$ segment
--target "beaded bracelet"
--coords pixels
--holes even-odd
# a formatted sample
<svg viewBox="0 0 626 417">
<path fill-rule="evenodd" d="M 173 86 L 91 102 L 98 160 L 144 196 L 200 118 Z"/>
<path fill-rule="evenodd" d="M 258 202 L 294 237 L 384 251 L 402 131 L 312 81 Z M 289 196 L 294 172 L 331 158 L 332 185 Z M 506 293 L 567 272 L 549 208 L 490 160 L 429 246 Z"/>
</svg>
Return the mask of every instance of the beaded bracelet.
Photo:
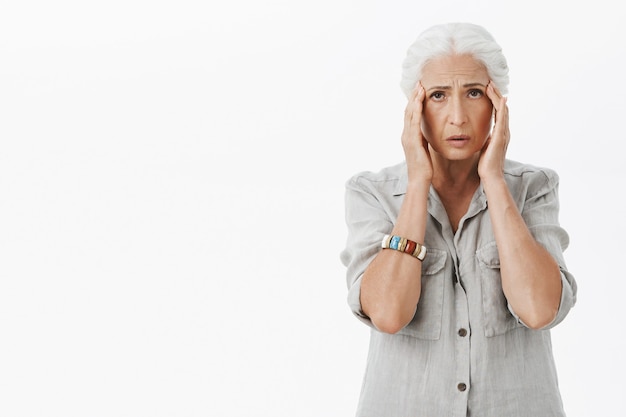
<svg viewBox="0 0 626 417">
<path fill-rule="evenodd" d="M 411 255 L 423 262 L 427 251 L 426 247 L 420 244 L 408 239 L 399 236 L 391 235 L 385 235 L 382 240 L 381 245 L 383 249 L 391 249 L 400 251 Z"/>
</svg>

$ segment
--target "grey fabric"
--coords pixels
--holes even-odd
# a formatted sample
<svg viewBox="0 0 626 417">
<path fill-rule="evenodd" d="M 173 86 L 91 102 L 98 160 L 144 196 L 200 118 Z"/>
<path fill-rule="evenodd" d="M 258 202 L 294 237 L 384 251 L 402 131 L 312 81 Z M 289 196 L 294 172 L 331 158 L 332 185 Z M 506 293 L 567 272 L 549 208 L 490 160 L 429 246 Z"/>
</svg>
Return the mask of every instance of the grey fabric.
<svg viewBox="0 0 626 417">
<path fill-rule="evenodd" d="M 437 417 L 441 416 L 512 417 L 565 416 L 558 387 L 549 329 L 563 320 L 575 303 L 577 289 L 575 280 L 566 268 L 563 253 L 569 242 L 568 234 L 559 226 L 558 176 L 552 170 L 506 161 L 505 179 L 521 213 L 535 239 L 549 251 L 560 265 L 563 285 L 560 307 L 556 319 L 542 330 L 531 330 L 523 324 L 509 305 L 502 291 L 498 253 L 488 211 L 488 203 L 481 185 L 477 190 L 467 212 L 460 223 L 454 234 L 443 206 L 432 186 L 429 195 L 425 245 L 428 249 L 422 270 L 422 291 L 414 319 L 396 335 L 387 334 L 377 331 L 360 307 L 360 288 L 362 273 L 379 251 L 383 236 L 391 232 L 405 194 L 407 182 L 405 163 L 390 167 L 377 173 L 365 172 L 354 176 L 346 183 L 346 220 L 348 228 L 347 244 L 340 257 L 347 270 L 348 302 L 355 315 L 372 328 L 366 369 L 357 413 L 357 417 Z"/>
</svg>

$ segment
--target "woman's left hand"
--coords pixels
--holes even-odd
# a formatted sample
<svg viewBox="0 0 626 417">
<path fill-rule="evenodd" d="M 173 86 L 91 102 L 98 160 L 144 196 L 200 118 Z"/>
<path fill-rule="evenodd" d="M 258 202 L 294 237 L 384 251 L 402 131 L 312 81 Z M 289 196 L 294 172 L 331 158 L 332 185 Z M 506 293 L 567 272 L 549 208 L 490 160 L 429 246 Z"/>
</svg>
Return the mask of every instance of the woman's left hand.
<svg viewBox="0 0 626 417">
<path fill-rule="evenodd" d="M 478 167 L 479 176 L 484 180 L 490 178 L 502 178 L 504 170 L 504 164 L 507 149 L 510 138 L 509 119 L 507 100 L 494 85 L 491 81 L 486 89 L 487 95 L 494 107 L 495 119 L 492 131 L 481 152 Z"/>
</svg>

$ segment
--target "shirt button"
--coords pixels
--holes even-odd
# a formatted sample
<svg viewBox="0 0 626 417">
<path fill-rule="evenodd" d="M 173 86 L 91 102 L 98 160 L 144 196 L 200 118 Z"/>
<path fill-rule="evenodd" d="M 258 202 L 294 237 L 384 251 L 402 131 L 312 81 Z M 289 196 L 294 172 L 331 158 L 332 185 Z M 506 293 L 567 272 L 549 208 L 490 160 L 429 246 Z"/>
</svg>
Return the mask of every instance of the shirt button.
<svg viewBox="0 0 626 417">
<path fill-rule="evenodd" d="M 458 330 L 458 335 L 462 337 L 465 337 L 468 333 L 466 329 L 462 328 Z"/>
<path fill-rule="evenodd" d="M 466 391 L 467 387 L 465 383 L 459 383 L 457 386 L 458 390 L 461 392 L 462 392 Z"/>
</svg>

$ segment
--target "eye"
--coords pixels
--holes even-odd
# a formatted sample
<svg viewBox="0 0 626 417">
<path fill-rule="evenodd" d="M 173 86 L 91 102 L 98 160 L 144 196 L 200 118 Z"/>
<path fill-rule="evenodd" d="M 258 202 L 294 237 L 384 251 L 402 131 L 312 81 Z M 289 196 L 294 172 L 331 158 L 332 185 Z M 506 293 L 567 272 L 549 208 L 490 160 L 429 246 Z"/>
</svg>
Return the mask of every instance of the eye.
<svg viewBox="0 0 626 417">
<path fill-rule="evenodd" d="M 468 96 L 471 98 L 478 98 L 482 97 L 484 93 L 481 90 L 477 89 L 473 89 L 468 92 Z"/>
<path fill-rule="evenodd" d="M 434 91 L 430 96 L 430 98 L 436 101 L 441 101 L 445 98 L 445 94 L 441 91 Z"/>
</svg>

